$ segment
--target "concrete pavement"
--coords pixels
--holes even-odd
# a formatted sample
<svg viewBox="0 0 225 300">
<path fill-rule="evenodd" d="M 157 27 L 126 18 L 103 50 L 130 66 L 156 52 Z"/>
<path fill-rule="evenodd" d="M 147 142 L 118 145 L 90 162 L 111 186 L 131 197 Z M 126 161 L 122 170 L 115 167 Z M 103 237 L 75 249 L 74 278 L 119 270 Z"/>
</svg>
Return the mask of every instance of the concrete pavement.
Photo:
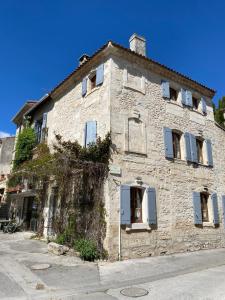
<svg viewBox="0 0 225 300">
<path fill-rule="evenodd" d="M 225 268 L 225 249 L 208 250 L 196 252 L 166 256 L 137 259 L 111 263 L 107 262 L 99 263 L 84 263 L 79 258 L 66 256 L 57 256 L 47 253 L 47 247 L 46 243 L 39 241 L 27 239 L 30 236 L 25 233 L 18 233 L 11 235 L 5 235 L 0 232 L 0 299 L 5 300 L 26 300 L 24 299 L 73 300 L 94 299 L 99 300 L 103 299 L 107 300 L 114 299 L 133 299 L 121 294 L 121 289 L 128 287 L 136 287 L 146 289 L 149 293 L 145 296 L 136 299 L 217 299 L 225 299 L 225 286 L 224 282 Z M 32 270 L 30 266 L 42 263 L 47 263 L 51 265 L 49 269 L 43 270 Z M 36 289 L 37 283 L 41 289 Z"/>
</svg>

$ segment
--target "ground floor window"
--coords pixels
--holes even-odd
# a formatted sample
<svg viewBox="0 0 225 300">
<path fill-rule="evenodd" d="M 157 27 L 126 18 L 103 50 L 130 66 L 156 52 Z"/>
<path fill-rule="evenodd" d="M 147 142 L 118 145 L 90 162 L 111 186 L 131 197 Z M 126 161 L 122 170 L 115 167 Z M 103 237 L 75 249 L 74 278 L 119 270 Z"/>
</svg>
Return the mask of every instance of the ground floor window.
<svg viewBox="0 0 225 300">
<path fill-rule="evenodd" d="M 131 210 L 131 222 L 134 223 L 141 223 L 143 222 L 142 217 L 142 204 L 144 191 L 142 188 L 136 187 L 132 187 L 130 188 Z"/>
<path fill-rule="evenodd" d="M 209 222 L 208 204 L 208 195 L 205 193 L 200 193 L 201 207 L 202 217 L 202 221 L 205 222 Z"/>
</svg>

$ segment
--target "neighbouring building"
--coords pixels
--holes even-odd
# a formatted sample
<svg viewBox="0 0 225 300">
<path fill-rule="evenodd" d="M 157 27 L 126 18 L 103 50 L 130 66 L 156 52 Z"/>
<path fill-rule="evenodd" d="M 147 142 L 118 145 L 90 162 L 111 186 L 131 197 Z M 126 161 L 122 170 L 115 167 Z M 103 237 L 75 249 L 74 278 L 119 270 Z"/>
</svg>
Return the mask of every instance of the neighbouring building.
<svg viewBox="0 0 225 300">
<path fill-rule="evenodd" d="M 4 138 L 0 138 L 0 219 L 8 219 L 9 217 L 9 212 L 10 202 L 5 201 L 6 197 L 7 180 L 10 173 L 13 155 L 15 137 L 6 137 Z"/>
<path fill-rule="evenodd" d="M 35 199 L 35 192 L 31 189 L 29 189 L 23 185 L 18 185 L 13 188 L 8 188 L 8 199 L 11 204 L 10 213 L 11 217 L 16 218 L 17 222 L 23 221 L 23 228 L 27 230 L 34 230 L 35 232 L 37 222 L 36 218 L 33 217 L 36 216 L 36 209 L 37 207 Z M 37 104 L 37 101 L 32 100 L 28 100 L 12 119 L 13 123 L 16 125 L 16 135 L 14 149 L 15 151 L 16 142 L 18 135 L 24 128 L 25 114 L 33 107 Z M 14 154 L 13 157 L 14 160 Z"/>
<path fill-rule="evenodd" d="M 221 247 L 225 246 L 224 212 L 225 208 L 225 158 L 225 131 L 215 123 L 212 102 L 215 91 L 147 57 L 146 50 L 146 39 L 135 34 L 130 39 L 130 48 L 125 48 L 111 41 L 104 45 L 93 56 L 84 55 L 80 58 L 79 65 L 73 72 L 24 114 L 30 116 L 35 127 L 38 142 L 45 140 L 50 147 L 55 141 L 55 133 L 61 134 L 64 140 L 78 140 L 83 146 L 95 141 L 97 136 L 103 137 L 110 131 L 114 150 L 108 178 L 104 188 L 107 229 L 104 245 L 111 259 L 138 257 Z M 49 233 L 49 218 L 52 209 L 50 201 L 46 199 L 45 216 L 45 235 Z"/>
</svg>

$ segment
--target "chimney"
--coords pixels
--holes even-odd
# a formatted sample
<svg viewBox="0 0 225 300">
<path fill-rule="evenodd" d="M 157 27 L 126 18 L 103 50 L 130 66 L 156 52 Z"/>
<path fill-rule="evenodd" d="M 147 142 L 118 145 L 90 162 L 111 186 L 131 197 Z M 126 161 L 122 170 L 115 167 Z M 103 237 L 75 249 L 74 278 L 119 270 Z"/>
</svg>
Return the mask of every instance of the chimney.
<svg viewBox="0 0 225 300">
<path fill-rule="evenodd" d="M 79 66 L 80 66 L 84 63 L 89 59 L 89 55 L 85 54 L 83 54 L 79 59 Z"/>
<path fill-rule="evenodd" d="M 129 40 L 130 46 L 130 50 L 131 50 L 141 55 L 146 56 L 146 39 L 144 37 L 138 36 L 138 35 L 134 33 L 130 38 Z"/>
</svg>

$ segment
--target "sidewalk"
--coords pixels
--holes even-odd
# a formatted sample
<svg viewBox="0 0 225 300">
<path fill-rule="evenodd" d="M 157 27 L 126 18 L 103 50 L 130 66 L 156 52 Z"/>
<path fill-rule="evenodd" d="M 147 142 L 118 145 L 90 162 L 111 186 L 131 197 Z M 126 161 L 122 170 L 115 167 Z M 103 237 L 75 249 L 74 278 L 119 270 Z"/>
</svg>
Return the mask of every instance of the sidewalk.
<svg viewBox="0 0 225 300">
<path fill-rule="evenodd" d="M 11 300 L 41 299 L 52 300 L 73 300 L 94 299 L 98 300 L 123 299 L 130 299 L 120 295 L 121 289 L 128 286 L 143 286 L 146 288 L 150 285 L 155 287 L 155 295 L 160 292 L 160 283 L 168 287 L 173 286 L 175 281 L 183 280 L 184 286 L 189 287 L 185 282 L 191 282 L 194 277 L 196 281 L 199 276 L 205 276 L 207 285 L 211 274 L 219 274 L 218 284 L 222 282 L 225 274 L 225 249 L 206 250 L 158 257 L 143 258 L 111 263 L 110 262 L 94 263 L 82 262 L 79 258 L 73 257 L 51 255 L 47 251 L 47 244 L 43 242 L 29 239 L 22 235 L 6 235 L 0 234 L 0 300 Z M 50 268 L 43 270 L 32 270 L 31 266 L 35 264 L 46 264 L 50 264 Z M 37 283 L 42 284 L 44 288 L 40 290 L 36 290 Z M 148 296 L 137 299 L 148 299 Z M 204 282 L 199 281 L 202 286 Z"/>
</svg>

